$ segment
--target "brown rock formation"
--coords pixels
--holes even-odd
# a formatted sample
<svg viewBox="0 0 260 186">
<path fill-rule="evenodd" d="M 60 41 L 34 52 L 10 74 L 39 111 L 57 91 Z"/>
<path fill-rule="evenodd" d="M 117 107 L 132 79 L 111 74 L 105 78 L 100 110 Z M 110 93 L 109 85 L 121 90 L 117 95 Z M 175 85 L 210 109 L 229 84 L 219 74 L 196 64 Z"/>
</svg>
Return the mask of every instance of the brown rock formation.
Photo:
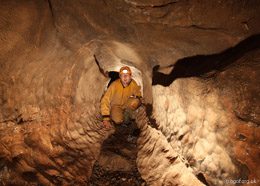
<svg viewBox="0 0 260 186">
<path fill-rule="evenodd" d="M 195 176 L 192 169 L 186 167 L 185 161 L 171 146 L 168 142 L 165 136 L 159 131 L 149 126 L 149 122 L 145 114 L 144 115 L 145 110 L 141 108 L 139 111 L 140 112 L 137 123 L 141 130 L 141 132 L 138 143 L 139 148 L 138 151 L 138 156 L 137 160 L 138 168 L 140 172 L 143 176 L 144 180 L 146 180 L 148 185 L 188 185 L 186 186 L 199 185 L 205 185 L 199 181 Z"/>
<path fill-rule="evenodd" d="M 175 151 L 185 157 L 197 175 L 203 174 L 209 185 L 224 185 L 235 180 L 259 180 L 259 173 L 257 167 L 259 164 L 259 158 L 255 158 L 260 151 L 256 150 L 259 143 L 259 115 L 260 111 L 257 105 L 260 101 L 259 90 L 259 86 L 255 86 L 259 81 L 260 70 L 259 59 L 259 49 L 241 55 L 242 57 L 225 69 L 214 73 L 200 74 L 201 77 L 185 78 L 179 78 L 167 87 L 157 85 L 153 87 L 154 103 L 154 117 L 158 124 L 158 128 L 164 135 Z M 224 59 L 226 65 L 234 57 L 232 52 L 232 55 Z M 202 65 L 205 60 L 209 62 L 212 57 L 200 58 Z M 170 76 L 168 80 L 176 77 Z M 214 59 L 219 58 L 214 55 Z M 247 43 L 247 47 L 251 46 Z"/>
<path fill-rule="evenodd" d="M 137 166 L 147 184 L 168 185 L 181 184 L 185 185 L 200 184 L 216 185 L 233 184 L 232 180 L 256 180 L 255 184 L 259 184 L 260 176 L 258 169 L 260 163 L 259 157 L 260 91 L 259 83 L 260 69 L 259 62 L 260 4 L 258 0 L 243 1 L 237 0 L 219 1 L 141 0 L 29 0 L 25 1 L 9 0 L 1 0 L 0 5 L 0 92 L 1 96 L 0 125 L 0 185 L 87 185 L 91 176 L 92 168 L 98 158 L 103 141 L 115 130 L 104 130 L 99 110 L 99 102 L 109 80 L 106 72 L 118 70 L 121 65 L 128 65 L 132 67 L 136 81 L 142 85 L 148 111 L 148 119 L 141 107 L 137 122 L 142 130 L 138 143 L 139 151 L 137 161 Z"/>
</svg>

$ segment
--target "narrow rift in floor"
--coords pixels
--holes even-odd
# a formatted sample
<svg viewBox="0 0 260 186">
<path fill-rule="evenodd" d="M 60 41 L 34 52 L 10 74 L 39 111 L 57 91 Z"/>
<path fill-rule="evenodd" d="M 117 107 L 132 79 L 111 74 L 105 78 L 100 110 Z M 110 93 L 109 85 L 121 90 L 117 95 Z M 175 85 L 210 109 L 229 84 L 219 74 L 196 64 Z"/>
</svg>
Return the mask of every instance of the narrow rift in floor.
<svg viewBox="0 0 260 186">
<path fill-rule="evenodd" d="M 144 180 L 142 179 L 140 174 L 137 169 L 136 161 L 137 153 L 137 139 L 140 132 L 135 122 L 134 122 L 127 126 L 119 125 L 115 126 L 116 129 L 114 134 L 110 135 L 108 139 L 104 141 L 101 152 L 99 158 L 96 162 L 92 170 L 92 175 L 89 184 L 91 186 L 102 186 L 106 185 L 121 186 L 145 186 L 146 184 Z"/>
</svg>

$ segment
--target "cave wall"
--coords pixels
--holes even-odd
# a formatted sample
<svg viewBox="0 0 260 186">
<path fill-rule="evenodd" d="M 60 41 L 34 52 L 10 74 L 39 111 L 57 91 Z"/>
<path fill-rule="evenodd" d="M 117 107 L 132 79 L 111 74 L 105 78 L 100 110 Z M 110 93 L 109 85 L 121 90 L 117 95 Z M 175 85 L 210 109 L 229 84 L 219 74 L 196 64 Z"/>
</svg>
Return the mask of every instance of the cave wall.
<svg viewBox="0 0 260 186">
<path fill-rule="evenodd" d="M 68 48 L 63 42 L 55 28 L 53 17 L 48 1 L 1 1 L 1 117 L 1 150 L 0 154 L 1 160 L 1 174 L 0 181 L 1 185 L 62 185 L 71 184 L 80 185 L 88 183 L 92 167 L 97 158 L 103 141 L 108 135 L 110 131 L 100 131 L 101 119 L 95 110 L 108 80 L 101 74 L 92 53 L 83 46 L 75 52 L 74 48 Z M 88 92 L 89 88 L 93 91 Z"/>
<path fill-rule="evenodd" d="M 231 179 L 239 177 L 248 179 L 259 178 L 259 174 L 256 170 L 259 163 L 257 146 L 259 133 L 259 94 L 258 82 L 259 76 L 259 52 L 256 51 L 240 56 L 242 65 L 232 67 L 207 80 L 193 75 L 182 77 L 169 81 L 167 77 L 170 72 L 185 74 L 187 71 L 175 71 L 178 60 L 200 54 L 206 55 L 215 54 L 235 46 L 242 40 L 259 33 L 259 4 L 258 0 L 248 1 L 163 1 L 157 0 L 152 2 L 144 0 L 140 1 L 131 0 L 119 1 L 110 0 L 102 1 L 69 0 L 65 1 L 40 0 L 34 1 L 2 0 L 0 4 L 0 72 L 1 91 L 0 134 L 1 138 L 0 149 L 0 184 L 5 185 L 72 185 L 88 184 L 92 167 L 98 156 L 102 143 L 114 129 L 104 131 L 99 110 L 99 102 L 109 80 L 106 76 L 106 71 L 117 71 L 121 65 L 130 65 L 138 82 L 143 85 L 145 102 L 153 105 L 153 116 L 158 129 L 151 129 L 155 134 L 159 133 L 156 139 L 173 153 L 169 157 L 181 156 L 185 159 L 177 158 L 176 163 L 181 166 L 195 183 L 199 183 L 195 175 L 201 173 L 210 184 L 215 185 L 222 184 L 224 178 Z M 141 170 L 148 164 L 144 161 L 146 154 L 141 149 L 138 160 L 139 170 L 148 183 L 158 179 L 158 183 L 170 183 L 174 181 L 172 174 L 178 169 L 162 162 L 167 162 L 163 153 L 157 152 L 157 161 L 169 169 L 168 174 L 157 174 L 161 169 L 155 171 Z M 163 73 L 168 86 L 163 86 L 153 79 L 156 73 Z M 187 170 L 183 165 L 186 159 L 190 166 Z M 145 137 L 140 138 L 139 145 L 143 145 Z M 149 138 L 150 127 L 144 127 L 147 133 Z M 149 174 L 160 176 L 151 180 Z M 143 150 L 154 145 L 149 143 Z M 243 64 L 243 60 L 250 62 Z M 176 158 L 170 159 L 170 163 Z"/>
<path fill-rule="evenodd" d="M 203 74 L 199 77 L 184 78 L 180 78 L 174 81 L 167 87 L 160 85 L 153 86 L 154 103 L 153 101 L 153 116 L 158 123 L 158 127 L 170 144 L 173 150 L 186 159 L 195 172 L 195 175 L 202 173 L 210 185 L 227 185 L 226 180 L 259 180 L 259 172 L 257 167 L 259 166 L 258 150 L 259 144 L 259 115 L 260 111 L 258 105 L 260 101 L 259 92 L 259 86 L 254 86 L 259 84 L 259 48 L 248 52 L 225 69 L 211 74 Z M 225 58 L 221 60 L 233 60 L 230 58 Z"/>
</svg>

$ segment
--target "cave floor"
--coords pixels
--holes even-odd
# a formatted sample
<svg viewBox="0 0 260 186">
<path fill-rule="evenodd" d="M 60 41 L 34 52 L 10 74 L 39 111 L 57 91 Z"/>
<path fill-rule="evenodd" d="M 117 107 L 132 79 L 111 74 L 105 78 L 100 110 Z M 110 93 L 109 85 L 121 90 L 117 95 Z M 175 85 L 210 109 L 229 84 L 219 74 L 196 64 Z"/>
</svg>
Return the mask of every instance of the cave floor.
<svg viewBox="0 0 260 186">
<path fill-rule="evenodd" d="M 138 172 L 136 163 L 137 151 L 137 139 L 140 132 L 135 122 L 134 122 L 126 127 L 119 125 L 115 127 L 115 133 L 109 136 L 107 140 L 104 141 L 99 158 L 94 165 L 91 178 L 89 184 L 91 186 L 102 186 L 106 185 L 115 186 L 146 186 L 145 181 L 141 177 L 140 173 Z"/>
</svg>

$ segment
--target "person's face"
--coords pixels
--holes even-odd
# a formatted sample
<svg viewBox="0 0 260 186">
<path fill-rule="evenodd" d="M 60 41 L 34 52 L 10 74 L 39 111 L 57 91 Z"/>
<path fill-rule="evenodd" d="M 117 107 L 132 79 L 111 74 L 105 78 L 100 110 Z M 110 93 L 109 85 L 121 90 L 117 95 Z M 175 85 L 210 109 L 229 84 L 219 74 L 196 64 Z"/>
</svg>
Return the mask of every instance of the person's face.
<svg viewBox="0 0 260 186">
<path fill-rule="evenodd" d="M 120 74 L 120 78 L 123 84 L 128 84 L 129 83 L 131 79 L 131 75 L 129 74 L 122 74 L 121 76 Z"/>
</svg>

